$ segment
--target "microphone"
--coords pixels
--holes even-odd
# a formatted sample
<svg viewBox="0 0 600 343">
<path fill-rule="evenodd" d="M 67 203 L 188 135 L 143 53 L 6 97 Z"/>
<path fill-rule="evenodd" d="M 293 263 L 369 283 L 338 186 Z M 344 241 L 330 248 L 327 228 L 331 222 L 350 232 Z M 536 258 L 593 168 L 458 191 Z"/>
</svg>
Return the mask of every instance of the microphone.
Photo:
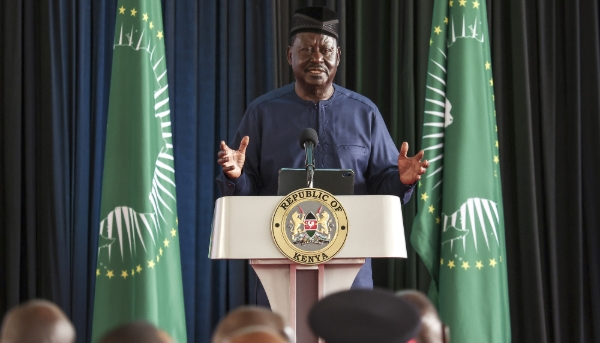
<svg viewBox="0 0 600 343">
<path fill-rule="evenodd" d="M 313 149 L 317 146 L 318 142 L 318 134 L 314 129 L 310 128 L 306 128 L 301 132 L 299 139 L 300 146 L 305 150 L 306 156 L 305 162 L 307 174 L 307 188 L 313 188 L 314 168 L 315 163 L 314 160 Z"/>
</svg>

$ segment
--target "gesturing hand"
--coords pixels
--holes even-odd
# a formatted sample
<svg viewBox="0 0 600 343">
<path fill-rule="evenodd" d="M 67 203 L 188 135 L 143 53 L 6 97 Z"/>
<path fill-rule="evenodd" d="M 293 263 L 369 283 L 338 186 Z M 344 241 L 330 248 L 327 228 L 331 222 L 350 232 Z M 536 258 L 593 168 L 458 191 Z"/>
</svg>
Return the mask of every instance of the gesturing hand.
<svg viewBox="0 0 600 343">
<path fill-rule="evenodd" d="M 422 150 L 413 157 L 407 157 L 408 147 L 408 143 L 403 141 L 398 159 L 398 169 L 401 182 L 406 185 L 410 185 L 414 183 L 419 180 L 429 166 L 429 162 L 427 160 L 420 162 L 424 155 L 424 151 Z"/>
<path fill-rule="evenodd" d="M 222 169 L 228 178 L 233 179 L 238 178 L 241 174 L 242 170 L 245 160 L 245 155 L 246 149 L 249 143 L 249 137 L 245 135 L 242 139 L 238 150 L 233 150 L 227 146 L 225 142 L 221 140 L 220 149 L 221 149 L 218 153 L 218 158 L 217 163 L 222 166 Z"/>
</svg>

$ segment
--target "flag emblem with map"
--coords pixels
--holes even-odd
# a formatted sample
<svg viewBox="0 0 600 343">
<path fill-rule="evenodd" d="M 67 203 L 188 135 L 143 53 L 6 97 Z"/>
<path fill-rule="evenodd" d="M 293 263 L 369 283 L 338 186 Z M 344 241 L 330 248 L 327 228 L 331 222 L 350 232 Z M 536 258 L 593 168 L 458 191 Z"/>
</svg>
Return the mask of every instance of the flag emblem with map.
<svg viewBox="0 0 600 343">
<path fill-rule="evenodd" d="M 160 0 L 119 0 L 117 7 L 116 27 L 113 44 L 113 57 L 102 190 L 98 253 L 92 336 L 92 341 L 96 342 L 107 332 L 119 325 L 139 320 L 150 322 L 167 332 L 179 343 L 187 341 L 184 309 L 177 214 L 175 173 L 161 4 Z"/>
<path fill-rule="evenodd" d="M 432 275 L 431 298 L 437 305 L 441 318 L 450 328 L 452 342 L 479 343 L 511 342 L 504 226 L 497 131 L 494 102 L 492 66 L 485 2 L 459 0 L 435 0 L 432 20 L 422 142 L 425 157 L 431 164 L 419 185 L 417 195 L 418 211 L 411 234 L 411 242 Z"/>
</svg>

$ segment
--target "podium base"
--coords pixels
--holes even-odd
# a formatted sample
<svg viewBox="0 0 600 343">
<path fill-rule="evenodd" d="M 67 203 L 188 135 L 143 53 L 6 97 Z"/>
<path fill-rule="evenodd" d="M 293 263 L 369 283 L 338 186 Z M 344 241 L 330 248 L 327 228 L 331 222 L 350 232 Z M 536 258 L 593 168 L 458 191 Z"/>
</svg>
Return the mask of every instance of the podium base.
<svg viewBox="0 0 600 343">
<path fill-rule="evenodd" d="M 311 266 L 301 265 L 287 259 L 251 259 L 250 263 L 257 274 L 264 288 L 273 311 L 281 315 L 284 319 L 295 332 L 297 343 L 314 343 L 323 341 L 313 334 L 308 325 L 308 312 L 314 303 L 326 296 L 333 293 L 349 289 L 360 269 L 365 262 L 365 258 L 353 258 L 343 259 L 334 259 L 322 264 Z"/>
</svg>

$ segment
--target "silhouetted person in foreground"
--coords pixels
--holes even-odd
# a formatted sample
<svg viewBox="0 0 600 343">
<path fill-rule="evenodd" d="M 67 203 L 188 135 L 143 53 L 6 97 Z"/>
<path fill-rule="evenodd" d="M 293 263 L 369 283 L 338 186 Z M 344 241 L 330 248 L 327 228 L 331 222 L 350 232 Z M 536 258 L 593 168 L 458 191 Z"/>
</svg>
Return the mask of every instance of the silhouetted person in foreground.
<svg viewBox="0 0 600 343">
<path fill-rule="evenodd" d="M 275 343 L 285 343 L 289 342 L 288 333 L 286 333 L 286 326 L 281 316 L 266 309 L 252 306 L 244 306 L 234 310 L 221 320 L 213 334 L 212 343 Z"/>
<path fill-rule="evenodd" d="M 393 292 L 379 289 L 367 290 L 355 289 L 331 294 L 322 299 L 311 308 L 309 315 L 309 325 L 313 332 L 324 339 L 328 343 L 363 343 L 367 342 L 388 343 L 404 343 L 413 341 L 420 329 L 421 322 L 417 309 L 408 302 L 396 296 Z"/>
<path fill-rule="evenodd" d="M 447 328 L 441 320 L 435 307 L 430 301 L 426 295 L 421 292 L 414 290 L 404 290 L 396 293 L 397 296 L 412 304 L 419 312 L 421 319 L 421 328 L 416 338 L 416 343 L 449 343 L 450 341 L 448 326 Z"/>
<path fill-rule="evenodd" d="M 102 337 L 99 343 L 173 343 L 172 339 L 169 335 L 152 324 L 140 321 L 138 322 L 134 322 L 117 327 Z"/>
<path fill-rule="evenodd" d="M 5 315 L 0 333 L 0 343 L 71 343 L 75 342 L 76 335 L 74 326 L 69 319 L 59 307 L 53 303 L 45 300 L 31 300 L 12 309 Z"/>
</svg>

